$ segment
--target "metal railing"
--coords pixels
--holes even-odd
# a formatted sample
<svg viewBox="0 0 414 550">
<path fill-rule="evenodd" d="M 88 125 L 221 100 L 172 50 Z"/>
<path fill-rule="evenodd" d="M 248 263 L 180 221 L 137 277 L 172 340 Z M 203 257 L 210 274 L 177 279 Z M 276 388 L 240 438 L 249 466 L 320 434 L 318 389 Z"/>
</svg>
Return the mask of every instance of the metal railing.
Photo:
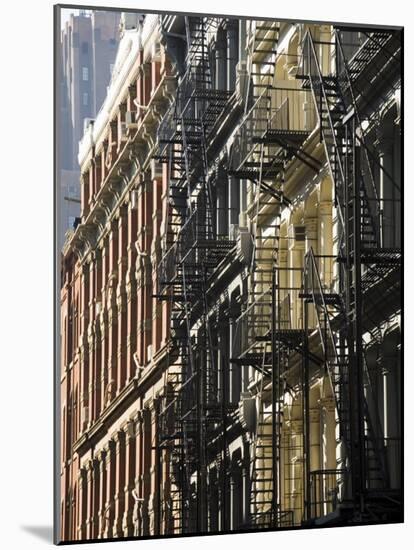
<svg viewBox="0 0 414 550">
<path fill-rule="evenodd" d="M 338 505 L 341 492 L 345 482 L 346 470 L 342 469 L 315 470 L 310 472 L 310 503 L 311 519 L 319 518 L 335 511 Z"/>
</svg>

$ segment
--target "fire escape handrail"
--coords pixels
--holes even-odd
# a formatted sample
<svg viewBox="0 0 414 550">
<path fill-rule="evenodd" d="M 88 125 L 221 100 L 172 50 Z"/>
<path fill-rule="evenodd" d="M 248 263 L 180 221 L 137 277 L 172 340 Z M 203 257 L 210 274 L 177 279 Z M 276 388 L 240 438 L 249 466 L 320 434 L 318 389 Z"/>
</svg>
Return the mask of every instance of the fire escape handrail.
<svg viewBox="0 0 414 550">
<path fill-rule="evenodd" d="M 308 59 L 309 67 L 309 79 L 312 90 L 317 113 L 322 134 L 324 137 L 325 133 L 323 126 L 322 115 L 319 110 L 316 100 L 316 94 L 310 63 L 310 53 L 313 53 L 313 59 L 319 80 L 319 85 L 325 104 L 328 122 L 332 135 L 332 139 L 343 185 L 345 186 L 346 184 L 345 178 L 339 152 L 334 128 L 332 123 L 332 119 L 330 114 L 329 105 L 323 83 L 323 77 L 320 68 L 318 59 L 311 34 L 308 29 L 304 38 L 304 43 L 308 45 L 308 49 L 309 55 Z M 326 139 L 323 139 L 328 161 L 336 189 L 336 180 L 334 176 L 334 171 L 331 165 L 330 156 L 326 146 Z M 338 200 L 339 207 L 338 210 L 339 217 L 343 228 L 345 228 L 345 223 L 340 203 Z"/>
<path fill-rule="evenodd" d="M 334 350 L 336 363 L 338 361 L 338 357 L 336 349 L 336 344 L 333 332 L 328 313 L 328 307 L 325 301 L 324 296 L 324 291 L 321 279 L 320 278 L 318 267 L 317 267 L 315 255 L 311 246 L 306 255 L 307 259 L 310 260 L 312 269 L 312 282 L 314 281 L 316 276 L 317 287 L 319 291 L 322 306 L 326 315 L 326 321 L 329 332 L 330 337 L 333 351 Z M 325 346 L 325 342 L 323 337 L 322 328 L 319 321 L 319 317 L 317 315 L 318 323 L 318 327 L 321 338 L 321 342 L 324 353 L 326 354 L 327 350 Z M 314 290 L 314 286 L 312 283 L 311 288 L 312 297 L 315 304 L 317 304 Z"/>
<path fill-rule="evenodd" d="M 360 116 L 353 85 L 349 72 L 348 63 L 345 57 L 340 38 L 337 30 L 335 30 L 336 45 L 342 59 L 344 67 L 344 71 L 349 89 L 350 91 L 355 115 L 360 133 L 359 137 L 357 133 L 355 133 L 356 140 L 360 142 L 363 148 L 368 168 L 371 189 L 378 208 L 379 208 L 379 199 L 371 164 L 368 154 L 368 147 L 366 144 Z M 371 222 L 373 226 L 375 238 L 378 239 L 378 233 L 374 217 L 371 215 Z M 367 207 L 369 207 L 369 199 L 367 202 Z M 337 73 L 339 69 L 337 66 Z"/>
</svg>

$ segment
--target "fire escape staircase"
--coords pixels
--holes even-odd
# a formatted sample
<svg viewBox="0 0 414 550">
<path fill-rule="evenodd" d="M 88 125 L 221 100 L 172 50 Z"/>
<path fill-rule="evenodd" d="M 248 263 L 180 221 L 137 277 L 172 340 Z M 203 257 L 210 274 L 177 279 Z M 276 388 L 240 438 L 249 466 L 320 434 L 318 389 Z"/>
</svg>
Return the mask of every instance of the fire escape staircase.
<svg viewBox="0 0 414 550">
<path fill-rule="evenodd" d="M 339 259 L 347 265 L 349 270 L 357 262 L 366 266 L 361 278 L 362 298 L 368 287 L 367 283 L 378 283 L 390 267 L 399 269 L 400 250 L 384 248 L 381 243 L 381 236 L 377 226 L 379 203 L 373 172 L 371 155 L 365 141 L 353 83 L 354 78 L 365 70 L 373 56 L 378 55 L 378 48 L 363 48 L 363 54 L 354 56 L 350 72 L 341 44 L 337 39 L 337 55 L 341 58 L 343 70 L 338 74 L 322 74 L 312 37 L 308 31 L 304 41 L 304 63 L 303 86 L 311 89 L 319 118 L 320 130 L 334 184 L 336 205 L 342 231 L 339 254 Z M 351 456 L 352 442 L 350 438 L 349 381 L 350 358 L 346 340 L 350 324 L 361 323 L 356 316 L 355 301 L 359 289 L 355 287 L 355 281 L 352 276 L 343 296 L 327 294 L 322 288 L 314 256 L 311 252 L 307 259 L 308 271 L 317 283 L 317 293 L 313 290 L 307 299 L 313 302 L 317 315 L 317 320 L 337 408 L 341 435 L 347 455 Z M 381 436 L 376 436 L 373 422 L 364 396 L 363 412 L 364 416 L 365 487 L 367 496 L 378 490 L 386 491 L 388 484 L 388 476 Z M 335 333 L 332 326 L 339 323 L 342 327 Z M 338 338 L 341 333 L 346 336 Z"/>
<path fill-rule="evenodd" d="M 168 452 L 172 484 L 170 492 L 169 528 L 171 533 L 182 533 L 201 529 L 203 520 L 200 516 L 198 501 L 203 498 L 206 467 L 205 460 L 208 435 L 207 421 L 218 421 L 222 406 L 213 387 L 215 366 L 206 295 L 209 276 L 234 245 L 232 241 L 216 238 L 212 217 L 213 207 L 206 145 L 208 133 L 227 101 L 229 92 L 214 90 L 212 86 L 207 30 L 215 22 L 203 17 L 186 17 L 187 50 L 187 70 L 179 82 L 176 99 L 161 122 L 158 138 L 158 151 L 153 155 L 155 159 L 168 165 L 167 214 L 162 256 L 159 266 L 157 299 L 169 302 L 170 339 L 164 389 L 163 406 L 160 413 L 160 447 Z M 197 488 L 195 493 L 191 482 L 197 474 Z M 202 330 L 196 328 L 196 323 L 201 320 L 204 326 Z"/>
<path fill-rule="evenodd" d="M 322 348 L 323 358 L 330 381 L 336 406 L 339 436 L 345 451 L 345 462 L 338 465 L 340 471 L 346 470 L 350 466 L 348 461 L 352 454 L 353 443 L 351 429 L 350 375 L 351 361 L 346 338 L 348 321 L 344 304 L 339 294 L 328 292 L 322 284 L 316 259 L 311 248 L 305 259 L 305 290 L 302 296 L 306 303 L 312 303 L 316 314 L 316 322 Z M 374 396 L 371 387 L 366 365 L 364 364 L 365 393 L 363 410 L 364 414 L 364 437 L 366 480 L 366 488 L 367 494 L 386 490 L 389 480 L 383 442 L 378 433 L 378 422 L 373 422 L 377 410 Z M 368 409 L 367 395 L 371 397 L 370 401 L 374 404 L 373 410 Z"/>
</svg>

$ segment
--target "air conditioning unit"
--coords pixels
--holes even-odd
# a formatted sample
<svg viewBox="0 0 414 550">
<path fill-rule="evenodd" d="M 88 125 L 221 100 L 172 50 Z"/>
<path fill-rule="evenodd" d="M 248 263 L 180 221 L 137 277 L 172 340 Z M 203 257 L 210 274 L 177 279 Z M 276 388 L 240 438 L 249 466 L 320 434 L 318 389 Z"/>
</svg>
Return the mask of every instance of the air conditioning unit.
<svg viewBox="0 0 414 550">
<path fill-rule="evenodd" d="M 93 127 L 93 126 L 95 119 L 88 117 L 86 117 L 83 122 L 84 126 L 84 132 L 82 133 L 86 133 L 89 129 L 90 126 Z M 92 129 L 94 128 L 90 128 Z"/>
<path fill-rule="evenodd" d="M 131 203 L 131 207 L 133 210 L 137 210 L 138 208 L 138 191 L 136 190 L 132 190 L 130 195 Z"/>
<path fill-rule="evenodd" d="M 159 61 L 161 56 L 161 52 L 160 45 L 158 42 L 153 42 L 152 46 L 151 47 L 151 52 L 152 60 L 155 61 Z"/>
<path fill-rule="evenodd" d="M 151 179 L 161 178 L 162 176 L 162 164 L 153 159 L 151 162 Z"/>
<path fill-rule="evenodd" d="M 136 122 L 136 112 L 134 111 L 127 111 L 125 115 L 125 122 L 127 129 L 128 130 L 132 130 L 137 129 L 138 125 Z"/>
<path fill-rule="evenodd" d="M 127 127 L 125 122 L 120 122 L 118 125 L 119 138 L 120 142 L 125 142 L 127 139 Z"/>
<path fill-rule="evenodd" d="M 234 241 L 237 240 L 239 233 L 239 224 L 230 224 L 229 231 L 229 239 Z"/>
<path fill-rule="evenodd" d="M 247 215 L 245 211 L 243 211 L 239 213 L 239 224 L 237 224 L 241 227 L 247 227 Z"/>
<path fill-rule="evenodd" d="M 289 248 L 292 249 L 293 247 L 300 248 L 304 248 L 306 239 L 306 226 L 302 225 L 290 225 L 288 230 L 289 244 Z"/>
<path fill-rule="evenodd" d="M 238 230 L 239 232 L 237 239 L 237 252 L 239 257 L 241 261 L 244 265 L 250 265 L 252 257 L 253 249 L 253 243 L 252 236 L 247 227 L 239 226 Z"/>
<path fill-rule="evenodd" d="M 82 420 L 83 426 L 85 429 L 89 421 L 89 408 L 86 404 L 84 407 L 83 405 L 82 412 L 83 417 Z"/>
<path fill-rule="evenodd" d="M 147 347 L 147 360 L 149 363 L 152 359 L 152 344 L 149 344 Z"/>
<path fill-rule="evenodd" d="M 256 430 L 256 424 L 257 416 L 256 403 L 256 399 L 247 393 L 245 394 L 241 393 L 241 399 L 239 403 L 239 417 L 242 427 L 253 434 Z"/>
</svg>

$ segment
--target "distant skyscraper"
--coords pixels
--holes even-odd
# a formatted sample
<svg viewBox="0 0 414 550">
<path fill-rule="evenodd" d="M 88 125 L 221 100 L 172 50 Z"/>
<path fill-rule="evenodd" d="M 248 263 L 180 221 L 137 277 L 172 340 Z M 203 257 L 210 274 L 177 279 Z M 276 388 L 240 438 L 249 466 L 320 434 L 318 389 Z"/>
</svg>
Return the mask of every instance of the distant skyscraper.
<svg viewBox="0 0 414 550">
<path fill-rule="evenodd" d="M 80 11 L 79 15 L 72 14 L 62 30 L 61 37 L 60 110 L 59 130 L 60 202 L 60 214 L 59 247 L 63 245 L 66 231 L 71 228 L 80 211 L 80 186 L 79 182 L 80 170 L 77 157 L 78 153 L 78 145 L 83 133 L 85 119 L 94 118 L 99 110 L 105 97 L 117 51 L 119 39 L 119 27 L 120 13 L 105 11 Z"/>
</svg>

